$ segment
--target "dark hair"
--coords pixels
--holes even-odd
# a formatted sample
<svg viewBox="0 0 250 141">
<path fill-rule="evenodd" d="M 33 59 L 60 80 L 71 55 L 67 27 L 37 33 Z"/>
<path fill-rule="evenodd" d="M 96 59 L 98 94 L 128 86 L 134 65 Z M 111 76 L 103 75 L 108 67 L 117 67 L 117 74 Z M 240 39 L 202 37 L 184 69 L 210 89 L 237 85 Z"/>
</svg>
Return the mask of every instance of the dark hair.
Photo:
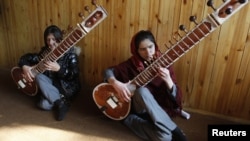
<svg viewBox="0 0 250 141">
<path fill-rule="evenodd" d="M 54 25 L 51 25 L 47 27 L 44 32 L 44 42 L 46 46 L 48 46 L 47 41 L 47 37 L 49 34 L 53 34 L 57 42 L 58 42 L 62 41 L 63 37 L 63 36 L 62 32 L 60 28 Z"/>
<path fill-rule="evenodd" d="M 134 40 L 134 44 L 137 51 L 138 49 L 140 44 L 143 40 L 148 39 L 154 43 L 156 46 L 156 43 L 154 35 L 152 34 L 153 33 L 147 30 L 142 30 L 140 31 L 136 34 Z"/>
</svg>

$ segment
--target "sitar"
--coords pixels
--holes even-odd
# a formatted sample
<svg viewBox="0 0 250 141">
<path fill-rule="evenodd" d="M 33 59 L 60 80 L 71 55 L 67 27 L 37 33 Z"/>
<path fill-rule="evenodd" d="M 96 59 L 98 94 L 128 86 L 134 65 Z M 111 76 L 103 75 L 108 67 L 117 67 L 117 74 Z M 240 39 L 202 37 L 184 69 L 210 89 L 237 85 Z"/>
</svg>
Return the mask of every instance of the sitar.
<svg viewBox="0 0 250 141">
<path fill-rule="evenodd" d="M 184 55 L 197 44 L 206 37 L 217 28 L 221 25 L 240 9 L 249 3 L 249 0 L 224 0 L 224 3 L 216 9 L 213 6 L 211 0 L 207 1 L 207 5 L 212 7 L 214 10 L 214 12 L 210 14 L 204 19 L 200 23 L 196 23 L 196 26 L 192 30 L 188 31 L 185 30 L 184 26 L 180 26 L 180 29 L 185 31 L 186 35 L 182 36 L 178 41 L 176 38 L 176 43 L 172 44 L 170 48 L 159 57 L 155 60 L 127 84 L 128 89 L 133 93 L 136 88 L 145 86 L 154 79 L 157 75 L 157 67 L 159 66 L 168 67 Z M 111 119 L 116 120 L 121 120 L 127 117 L 130 111 L 131 107 L 131 102 L 126 102 L 121 99 L 112 85 L 108 83 L 104 82 L 95 87 L 92 94 L 95 103 L 102 113 Z M 189 19 L 194 20 L 194 16 Z"/>
<path fill-rule="evenodd" d="M 31 71 L 34 76 L 35 76 L 40 73 L 42 73 L 46 70 L 44 64 L 44 62 L 49 61 L 56 61 L 61 57 L 68 51 L 94 28 L 100 23 L 107 17 L 107 13 L 105 9 L 101 6 L 97 5 L 95 1 L 93 0 L 92 4 L 96 6 L 96 9 L 91 12 L 90 11 L 88 6 L 84 7 L 86 8 L 84 9 L 90 13 L 85 19 L 82 15 L 80 15 L 83 19 L 82 23 L 78 23 L 76 27 L 63 39 L 55 49 L 48 52 L 40 59 L 39 63 L 32 67 Z M 28 82 L 25 78 L 22 68 L 16 66 L 11 69 L 11 75 L 18 88 L 19 89 L 25 94 L 29 95 L 30 96 L 34 96 L 38 93 L 38 89 L 37 85 L 34 80 L 33 82 Z"/>
</svg>

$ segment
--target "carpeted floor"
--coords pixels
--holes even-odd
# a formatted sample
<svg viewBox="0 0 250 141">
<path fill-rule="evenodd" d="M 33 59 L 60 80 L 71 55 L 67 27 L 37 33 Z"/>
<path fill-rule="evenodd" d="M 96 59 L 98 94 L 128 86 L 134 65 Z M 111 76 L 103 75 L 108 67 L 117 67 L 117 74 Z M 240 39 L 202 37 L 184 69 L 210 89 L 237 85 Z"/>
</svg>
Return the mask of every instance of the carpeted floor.
<svg viewBox="0 0 250 141">
<path fill-rule="evenodd" d="M 0 141 L 73 141 L 140 141 L 140 139 L 133 134 L 130 130 L 118 122 L 106 118 L 97 108 L 92 99 L 92 90 L 90 89 L 84 88 L 79 96 L 73 104 L 64 121 L 56 121 L 52 111 L 44 111 L 37 108 L 35 103 L 36 103 L 37 98 L 20 93 L 13 82 L 10 74 L 10 70 L 6 69 L 0 69 L 0 135 Z M 220 118 L 188 111 L 192 116 L 189 120 L 179 117 L 174 118 L 174 120 L 185 133 L 189 141 L 207 141 L 207 124 L 231 124 L 238 123 Z"/>
</svg>

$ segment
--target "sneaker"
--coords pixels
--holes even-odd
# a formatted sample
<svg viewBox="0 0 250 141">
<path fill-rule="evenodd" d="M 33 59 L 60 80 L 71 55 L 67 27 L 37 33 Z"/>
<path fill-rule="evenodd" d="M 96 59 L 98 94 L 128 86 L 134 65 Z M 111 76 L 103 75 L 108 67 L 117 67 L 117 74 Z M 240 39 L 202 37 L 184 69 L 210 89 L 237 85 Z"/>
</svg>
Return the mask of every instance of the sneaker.
<svg viewBox="0 0 250 141">
<path fill-rule="evenodd" d="M 56 120 L 60 121 L 64 119 L 65 116 L 69 109 L 68 105 L 62 100 L 57 100 L 55 103 L 55 116 Z"/>
</svg>

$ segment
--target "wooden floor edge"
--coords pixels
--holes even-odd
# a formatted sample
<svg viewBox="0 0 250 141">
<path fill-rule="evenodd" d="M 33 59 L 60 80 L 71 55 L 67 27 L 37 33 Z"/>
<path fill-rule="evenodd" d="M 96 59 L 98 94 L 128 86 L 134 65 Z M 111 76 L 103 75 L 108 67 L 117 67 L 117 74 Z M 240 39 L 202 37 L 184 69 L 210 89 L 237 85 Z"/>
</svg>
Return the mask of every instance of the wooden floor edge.
<svg viewBox="0 0 250 141">
<path fill-rule="evenodd" d="M 201 110 L 189 108 L 183 108 L 184 111 L 189 112 L 198 113 L 204 115 L 213 116 L 217 118 L 220 118 L 225 119 L 230 121 L 235 122 L 242 124 L 250 124 L 250 120 L 243 119 L 239 118 L 231 117 L 219 114 L 209 112 Z M 191 117 L 192 119 L 192 114 Z"/>
</svg>

